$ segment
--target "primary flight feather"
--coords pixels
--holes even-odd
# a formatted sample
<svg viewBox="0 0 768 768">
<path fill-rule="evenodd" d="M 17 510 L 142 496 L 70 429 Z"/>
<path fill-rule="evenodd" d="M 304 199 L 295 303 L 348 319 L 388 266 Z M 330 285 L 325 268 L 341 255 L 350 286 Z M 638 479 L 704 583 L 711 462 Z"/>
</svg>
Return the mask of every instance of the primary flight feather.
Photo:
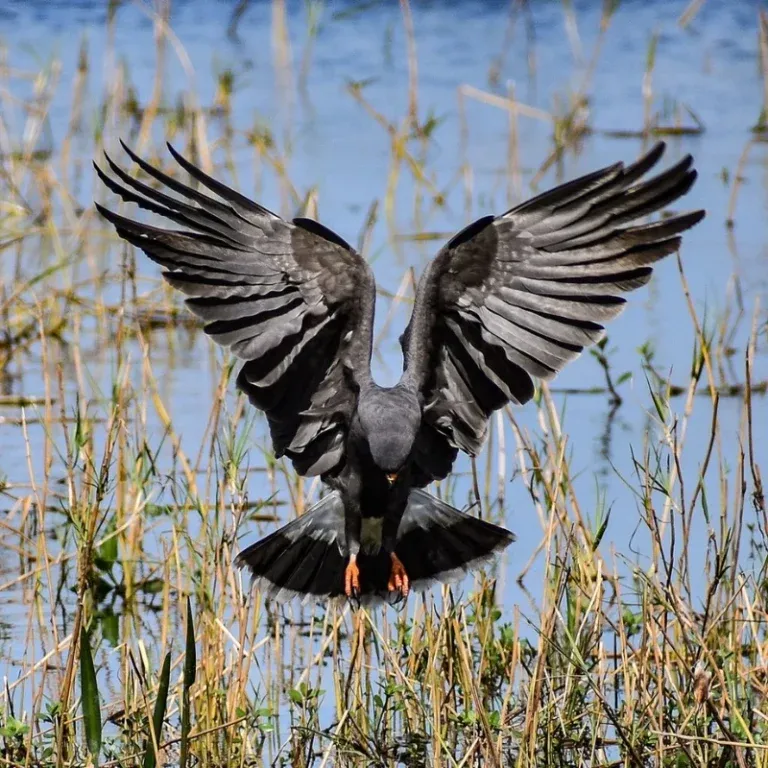
<svg viewBox="0 0 768 768">
<path fill-rule="evenodd" d="M 298 217 L 289 222 L 209 176 L 168 146 L 173 158 L 205 192 L 160 171 L 123 146 L 133 162 L 175 197 L 132 177 L 106 156 L 112 177 L 96 165 L 99 178 L 121 198 L 183 226 L 182 230 L 160 229 L 96 206 L 119 234 L 164 268 L 163 278 L 188 296 L 186 305 L 203 320 L 205 332 L 244 361 L 236 384 L 266 415 L 276 456 L 287 456 L 301 475 L 320 476 L 333 491 L 305 514 L 239 554 L 265 593 L 276 598 L 355 596 L 365 601 L 402 599 L 412 590 L 455 578 L 505 548 L 514 538 L 508 530 L 456 510 L 420 489 L 449 474 L 459 450 L 475 456 L 483 445 L 490 415 L 509 402 L 523 404 L 533 396 L 533 378 L 548 379 L 603 335 L 603 323 L 619 314 L 625 302 L 621 295 L 649 281 L 653 263 L 679 249 L 682 233 L 703 218 L 701 210 L 637 224 L 686 194 L 697 177 L 689 155 L 656 177 L 643 179 L 664 153 L 660 142 L 631 166 L 618 163 L 550 190 L 496 217 L 486 215 L 460 232 L 441 249 L 420 279 L 410 321 L 401 339 L 405 368 L 397 386 L 380 388 L 370 376 L 376 284 L 363 258 L 339 236 L 314 220 Z"/>
</svg>

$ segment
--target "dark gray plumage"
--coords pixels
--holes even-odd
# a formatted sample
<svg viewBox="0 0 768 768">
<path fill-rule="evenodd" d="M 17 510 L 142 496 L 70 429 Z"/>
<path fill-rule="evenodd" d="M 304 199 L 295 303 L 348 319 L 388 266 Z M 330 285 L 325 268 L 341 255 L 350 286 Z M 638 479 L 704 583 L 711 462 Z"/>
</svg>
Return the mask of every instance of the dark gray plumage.
<svg viewBox="0 0 768 768">
<path fill-rule="evenodd" d="M 340 597 L 345 594 L 345 570 L 347 565 L 345 531 L 345 505 L 340 491 L 332 491 L 301 516 L 241 552 L 237 560 L 253 569 L 255 584 L 266 597 L 282 601 L 297 597 L 306 600 Z M 398 532 L 397 553 L 410 580 L 410 591 L 425 591 L 437 582 L 448 583 L 459 579 L 470 570 L 483 564 L 514 540 L 514 536 L 503 528 L 460 511 L 418 488 L 410 493 Z M 387 589 L 391 573 L 391 559 L 383 548 L 367 548 L 365 538 L 358 559 L 360 574 L 359 594 L 363 603 L 372 604 L 382 601 L 394 603 L 403 598 L 400 591 Z"/>
<path fill-rule="evenodd" d="M 370 372 L 376 283 L 367 264 L 346 242 L 317 222 L 299 217 L 289 223 L 204 173 L 168 146 L 175 160 L 214 197 L 177 181 L 123 148 L 144 172 L 179 196 L 175 198 L 131 177 L 106 157 L 115 179 L 95 166 L 102 181 L 121 198 L 184 226 L 184 230 L 165 230 L 137 222 L 96 206 L 122 237 L 165 268 L 164 279 L 187 295 L 187 305 L 205 322 L 205 332 L 245 361 L 236 384 L 267 417 L 276 455 L 289 457 L 300 475 L 319 475 L 334 490 L 308 513 L 245 550 L 238 559 L 272 595 L 403 597 L 409 590 L 465 572 L 514 540 L 509 532 L 454 509 L 417 489 L 448 475 L 459 450 L 475 456 L 483 444 L 490 415 L 508 402 L 525 403 L 533 394 L 532 377 L 548 379 L 603 335 L 603 323 L 619 314 L 625 301 L 620 295 L 646 284 L 654 262 L 678 250 L 682 233 L 705 216 L 701 210 L 638 225 L 633 222 L 674 202 L 688 191 L 696 178 L 690 155 L 652 179 L 642 180 L 665 151 L 661 142 L 632 165 L 616 164 L 543 193 L 498 217 L 487 216 L 466 227 L 441 249 L 419 281 L 412 317 L 401 340 L 405 363 L 401 382 L 388 389 L 374 384 Z"/>
</svg>

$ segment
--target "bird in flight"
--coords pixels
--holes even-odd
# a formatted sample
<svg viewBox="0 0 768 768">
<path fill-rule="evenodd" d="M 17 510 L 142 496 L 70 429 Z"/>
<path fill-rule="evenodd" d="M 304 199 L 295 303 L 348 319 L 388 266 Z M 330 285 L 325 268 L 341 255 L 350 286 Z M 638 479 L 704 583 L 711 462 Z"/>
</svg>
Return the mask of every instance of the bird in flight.
<svg viewBox="0 0 768 768">
<path fill-rule="evenodd" d="M 557 187 L 496 216 L 484 216 L 455 235 L 429 263 L 418 284 L 411 318 L 401 338 L 404 363 L 401 380 L 393 387 L 377 386 L 370 373 L 376 288 L 372 270 L 359 253 L 335 233 L 308 217 L 287 221 L 203 172 L 168 145 L 171 155 L 196 184 L 192 187 L 148 164 L 123 144 L 125 151 L 145 174 L 175 195 L 132 177 L 106 156 L 111 175 L 95 165 L 103 183 L 124 200 L 182 226 L 183 230 L 158 228 L 96 206 L 122 237 L 164 268 L 163 278 L 187 296 L 186 304 L 203 321 L 206 334 L 244 361 L 236 385 L 267 418 L 276 457 L 289 457 L 300 476 L 320 476 L 331 491 L 308 512 L 241 552 L 237 563 L 248 567 L 265 595 L 279 599 L 353 597 L 365 602 L 403 600 L 411 590 L 454 579 L 484 562 L 514 541 L 510 531 L 458 510 L 422 490 L 448 475 L 460 450 L 474 457 L 481 450 L 491 414 L 508 403 L 523 404 L 534 395 L 533 378 L 547 380 L 604 334 L 603 324 L 623 310 L 622 294 L 644 285 L 651 278 L 652 264 L 679 249 L 682 233 L 704 217 L 700 210 L 638 224 L 638 220 L 668 206 L 689 191 L 697 175 L 689 155 L 655 177 L 644 178 L 663 156 L 663 142 L 632 164 L 617 163 Z"/>
</svg>

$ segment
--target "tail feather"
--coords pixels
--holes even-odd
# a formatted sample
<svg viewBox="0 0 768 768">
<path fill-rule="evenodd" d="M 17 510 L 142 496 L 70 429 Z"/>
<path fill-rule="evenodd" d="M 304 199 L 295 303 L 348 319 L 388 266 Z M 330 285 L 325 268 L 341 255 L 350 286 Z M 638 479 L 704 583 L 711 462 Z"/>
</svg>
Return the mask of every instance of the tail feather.
<svg viewBox="0 0 768 768">
<path fill-rule="evenodd" d="M 291 556 L 278 558 L 269 573 L 271 578 L 284 589 L 294 593 L 301 594 L 309 587 L 307 575 L 314 573 L 316 565 L 318 548 L 324 552 L 328 545 L 324 542 L 320 542 L 313 538 L 306 536 L 297 541 L 290 550 Z"/>
<path fill-rule="evenodd" d="M 321 597 L 329 597 L 341 595 L 343 591 L 344 573 L 346 562 L 342 551 L 337 547 L 325 547 L 322 559 L 318 562 L 314 573 L 308 575 L 303 595 L 313 595 Z"/>
<path fill-rule="evenodd" d="M 410 496 L 408 506 L 400 526 L 396 551 L 411 580 L 412 590 L 424 591 L 437 583 L 451 583 L 489 562 L 515 540 L 514 534 L 502 527 L 475 517 L 459 510 L 421 490 L 413 490 Z"/>
<path fill-rule="evenodd" d="M 312 595 L 322 597 L 334 594 L 340 594 L 343 581 L 344 558 L 338 546 L 317 538 L 312 540 L 307 553 L 303 559 L 298 565 L 285 587 L 302 596 Z"/>
<path fill-rule="evenodd" d="M 329 547 L 324 541 L 312 538 L 302 561 L 294 571 L 285 586 L 302 594 L 311 589 L 324 565 Z"/>
<path fill-rule="evenodd" d="M 254 583 L 266 598 L 284 601 L 299 597 L 305 600 L 332 597 L 343 593 L 343 574 L 346 563 L 342 554 L 344 547 L 344 508 L 340 495 L 334 491 L 323 498 L 303 515 L 242 551 L 235 560 L 238 566 L 248 568 L 252 574 Z"/>
<path fill-rule="evenodd" d="M 256 585 L 267 598 L 283 601 L 298 597 L 306 601 L 344 596 L 345 542 L 344 509 L 340 494 L 334 490 L 303 515 L 241 552 L 236 563 L 251 570 Z M 413 490 L 399 529 L 395 551 L 409 574 L 412 591 L 423 591 L 438 583 L 453 582 L 489 561 L 513 541 L 515 536 L 506 529 L 460 511 L 421 490 Z M 384 602 L 395 603 L 400 600 L 399 592 L 388 592 L 387 585 L 391 565 L 389 555 L 381 550 L 376 553 L 361 552 L 358 557 L 361 583 L 360 603 L 370 605 Z"/>
</svg>

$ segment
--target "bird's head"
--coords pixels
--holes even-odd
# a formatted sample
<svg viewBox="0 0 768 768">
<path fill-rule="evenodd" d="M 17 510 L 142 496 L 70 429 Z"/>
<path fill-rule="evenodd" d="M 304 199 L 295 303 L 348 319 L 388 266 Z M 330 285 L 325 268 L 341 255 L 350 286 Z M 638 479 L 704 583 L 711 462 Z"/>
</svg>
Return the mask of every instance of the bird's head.
<svg viewBox="0 0 768 768">
<path fill-rule="evenodd" d="M 369 449 L 374 462 L 378 468 L 382 470 L 391 484 L 395 481 L 399 472 L 406 463 L 411 453 L 416 436 L 416 431 L 403 426 L 403 429 L 388 428 L 368 434 Z"/>
<path fill-rule="evenodd" d="M 391 485 L 395 481 L 398 472 L 405 466 L 412 451 L 421 422 L 421 410 L 417 396 L 398 387 L 388 389 L 380 389 L 371 397 L 361 398 L 358 407 L 358 414 L 374 464 L 386 474 Z"/>
</svg>

